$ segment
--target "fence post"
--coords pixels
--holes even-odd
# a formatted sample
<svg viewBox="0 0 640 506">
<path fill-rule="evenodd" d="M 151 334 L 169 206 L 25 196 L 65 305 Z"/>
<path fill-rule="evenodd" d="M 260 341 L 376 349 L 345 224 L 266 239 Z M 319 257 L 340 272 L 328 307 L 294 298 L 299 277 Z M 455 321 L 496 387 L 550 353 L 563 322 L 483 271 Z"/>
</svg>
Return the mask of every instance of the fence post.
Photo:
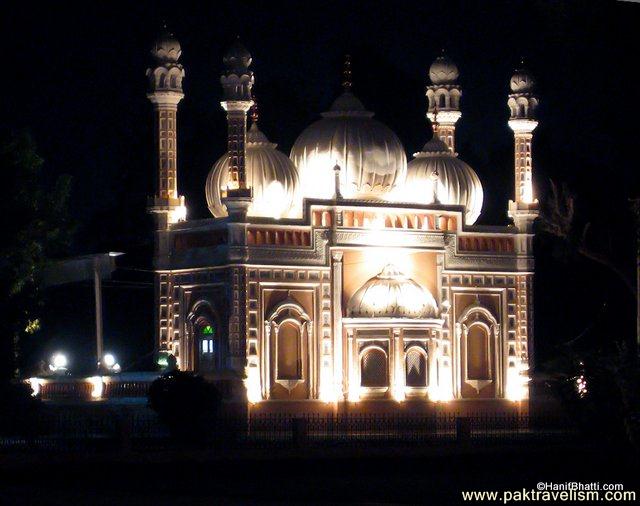
<svg viewBox="0 0 640 506">
<path fill-rule="evenodd" d="M 308 431 L 308 426 L 306 418 L 298 417 L 291 419 L 292 427 L 292 433 L 294 445 L 297 447 L 302 447 L 306 443 Z"/>
<path fill-rule="evenodd" d="M 471 438 L 471 419 L 467 417 L 456 417 L 456 440 L 459 442 L 468 442 Z"/>
</svg>

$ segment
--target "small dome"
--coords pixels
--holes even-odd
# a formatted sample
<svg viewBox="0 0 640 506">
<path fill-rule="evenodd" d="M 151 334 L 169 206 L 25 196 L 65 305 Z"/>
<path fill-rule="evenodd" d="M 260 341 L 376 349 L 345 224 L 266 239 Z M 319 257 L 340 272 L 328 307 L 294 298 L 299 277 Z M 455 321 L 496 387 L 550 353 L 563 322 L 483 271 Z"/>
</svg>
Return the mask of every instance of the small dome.
<svg viewBox="0 0 640 506">
<path fill-rule="evenodd" d="M 295 142 L 290 156 L 299 171 L 303 197 L 330 199 L 334 193 L 334 173 L 333 168 L 336 164 L 340 166 L 342 179 L 341 192 L 345 198 L 381 199 L 403 181 L 406 173 L 406 157 L 403 146 L 395 133 L 386 126 L 373 118 L 374 113 L 366 111 L 360 100 L 347 90 L 334 101 L 329 111 L 322 114 L 322 118 L 305 129 Z"/>
<path fill-rule="evenodd" d="M 535 80 L 529 71 L 523 68 L 518 68 L 515 72 L 510 81 L 510 88 L 513 93 L 529 93 L 533 92 L 535 85 Z"/>
<path fill-rule="evenodd" d="M 481 213 L 483 200 L 483 191 L 480 179 L 472 168 L 450 151 L 445 143 L 436 137 L 426 143 L 421 152 L 415 154 L 413 160 L 408 164 L 406 181 L 404 187 L 397 192 L 397 200 L 420 203 L 424 205 L 438 203 L 444 205 L 463 205 L 466 210 L 466 224 L 471 225 L 477 220 Z M 437 185 L 434 192 L 434 184 Z"/>
<path fill-rule="evenodd" d="M 348 302 L 347 309 L 347 317 L 364 318 L 376 317 L 381 318 L 433 318 L 437 316 L 437 304 L 431 293 L 416 282 L 402 273 L 397 267 L 388 263 L 380 273 L 366 282 L 362 287 L 358 289 Z"/>
<path fill-rule="evenodd" d="M 247 134 L 245 165 L 246 163 L 247 182 L 253 191 L 253 202 L 248 211 L 248 216 L 279 218 L 289 216 L 296 203 L 296 198 L 298 194 L 298 172 L 291 160 L 284 154 L 276 149 L 277 145 L 270 142 L 254 122 Z M 228 215 L 226 209 L 222 202 L 222 189 L 227 187 L 228 179 L 228 155 L 224 154 L 214 165 L 207 178 L 206 185 L 206 194 L 207 204 L 214 217 L 223 217 Z"/>
<path fill-rule="evenodd" d="M 429 70 L 429 76 L 432 83 L 436 85 L 441 85 L 454 84 L 459 76 L 459 71 L 455 63 L 447 56 L 443 54 L 437 58 L 432 64 Z"/>
<path fill-rule="evenodd" d="M 251 65 L 252 59 L 251 54 L 237 38 L 223 57 L 223 63 L 231 70 L 246 70 Z"/>
<path fill-rule="evenodd" d="M 151 51 L 153 57 L 160 61 L 164 61 L 177 62 L 181 55 L 181 47 L 179 41 L 170 32 L 166 31 L 155 41 Z"/>
</svg>

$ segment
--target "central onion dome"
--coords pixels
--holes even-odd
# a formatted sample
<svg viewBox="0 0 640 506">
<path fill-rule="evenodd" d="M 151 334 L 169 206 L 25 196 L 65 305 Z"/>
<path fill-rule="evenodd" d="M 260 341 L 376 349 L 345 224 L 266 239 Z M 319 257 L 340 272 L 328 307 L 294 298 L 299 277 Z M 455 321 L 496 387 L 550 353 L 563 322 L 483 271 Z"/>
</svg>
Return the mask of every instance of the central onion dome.
<svg viewBox="0 0 640 506">
<path fill-rule="evenodd" d="M 322 118 L 305 129 L 295 142 L 290 156 L 299 171 L 303 197 L 328 199 L 334 195 L 335 188 L 333 167 L 337 164 L 341 169 L 341 193 L 346 198 L 371 199 L 381 199 L 398 185 L 404 182 L 407 161 L 403 146 L 395 133 L 386 126 L 373 118 L 374 113 L 367 111 L 360 100 L 348 90 L 335 100 L 329 111 L 322 114 Z"/>
<path fill-rule="evenodd" d="M 432 139 L 426 143 L 422 150 L 414 155 L 414 159 L 408 165 L 405 187 L 398 194 L 398 200 L 423 204 L 462 205 L 466 210 L 465 222 L 468 226 L 476 222 L 481 213 L 483 200 L 483 191 L 480 179 L 472 168 L 449 150 L 448 146 L 435 135 Z"/>
<path fill-rule="evenodd" d="M 391 264 L 387 264 L 380 273 L 366 282 L 362 287 L 358 289 L 348 302 L 347 309 L 347 317 L 364 318 L 368 317 L 387 318 L 409 318 L 416 319 L 433 318 L 437 316 L 437 304 L 431 293 L 416 282 L 402 273 L 397 267 Z"/>
<path fill-rule="evenodd" d="M 246 144 L 246 156 L 245 161 L 248 185 L 253 189 L 253 201 L 248 211 L 248 216 L 279 218 L 289 216 L 294 206 L 298 190 L 299 179 L 297 169 L 286 155 L 276 149 L 276 144 L 271 143 L 254 122 L 247 133 Z M 207 204 L 214 217 L 223 217 L 228 215 L 226 209 L 222 202 L 222 190 L 226 188 L 228 183 L 228 154 L 224 154 L 214 165 L 208 175 L 206 183 L 206 194 Z"/>
</svg>

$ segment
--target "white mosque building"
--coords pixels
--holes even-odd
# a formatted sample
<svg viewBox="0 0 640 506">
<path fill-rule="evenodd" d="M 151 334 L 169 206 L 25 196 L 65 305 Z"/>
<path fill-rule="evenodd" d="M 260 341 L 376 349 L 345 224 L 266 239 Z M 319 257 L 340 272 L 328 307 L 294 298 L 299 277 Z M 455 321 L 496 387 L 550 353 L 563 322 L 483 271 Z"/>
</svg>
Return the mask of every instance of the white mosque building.
<svg viewBox="0 0 640 506">
<path fill-rule="evenodd" d="M 513 405 L 526 408 L 529 395 L 529 372 L 533 349 L 533 224 L 539 212 L 532 182 L 532 137 L 538 100 L 531 75 L 521 68 L 512 76 L 507 102 L 515 141 L 514 198 L 505 208 L 513 222 L 512 226 L 476 226 L 485 196 L 478 174 L 456 153 L 455 128 L 461 117 L 458 67 L 444 53 L 429 68 L 428 115 L 434 134 L 409 160 L 399 137 L 375 117 L 352 91 L 349 60 L 345 67 L 344 90 L 324 113 L 301 133 L 288 156 L 260 130 L 253 94 L 252 55 L 237 41 L 224 57 L 221 104 L 228 118 L 228 150 L 214 161 L 204 188 L 211 218 L 191 221 L 186 214 L 188 199 L 178 193 L 178 105 L 183 97 L 181 47 L 175 37 L 166 34 L 153 45 L 154 66 L 147 71 L 156 127 L 157 193 L 149 200 L 149 211 L 156 215 L 155 286 L 155 325 L 158 350 L 173 354 L 180 369 L 199 372 L 215 381 L 231 382 L 235 398 L 258 411 L 315 412 L 345 409 L 376 410 L 427 410 L 437 406 L 470 406 L 489 413 Z"/>
</svg>

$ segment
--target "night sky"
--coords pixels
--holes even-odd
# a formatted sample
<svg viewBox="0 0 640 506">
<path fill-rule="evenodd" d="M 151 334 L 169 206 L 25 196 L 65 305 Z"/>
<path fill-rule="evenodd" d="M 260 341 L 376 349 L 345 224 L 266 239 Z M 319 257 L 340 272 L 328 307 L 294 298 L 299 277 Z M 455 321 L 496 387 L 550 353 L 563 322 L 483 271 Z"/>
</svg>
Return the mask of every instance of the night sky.
<svg viewBox="0 0 640 506">
<path fill-rule="evenodd" d="M 219 104 L 221 61 L 225 49 L 238 34 L 254 57 L 255 91 L 261 106 L 261 129 L 288 154 L 297 135 L 327 108 L 340 91 L 343 54 L 352 54 L 354 91 L 377 117 L 399 135 L 409 155 L 418 150 L 430 136 L 425 116 L 426 100 L 424 93 L 429 65 L 444 47 L 460 69 L 463 115 L 457 130 L 457 151 L 479 173 L 485 192 L 482 224 L 506 224 L 507 200 L 513 195 L 513 148 L 506 104 L 509 79 L 521 56 L 537 79 L 541 103 L 534 143 L 534 179 L 542 196 L 548 178 L 567 183 L 578 197 L 580 218 L 594 222 L 595 240 L 632 270 L 634 250 L 627 199 L 638 194 L 637 142 L 629 121 L 639 117 L 637 67 L 640 3 L 567 1 L 275 2 L 216 1 L 192 9 L 181 2 L 87 3 L 80 9 L 61 2 L 42 5 L 12 2 L 0 20 L 4 42 L 0 127 L 29 128 L 45 161 L 47 179 L 66 172 L 73 176 L 72 213 L 80 226 L 72 253 L 80 254 L 111 250 L 128 252 L 127 266 L 147 269 L 152 224 L 145 213 L 146 197 L 154 192 L 152 109 L 146 97 L 145 69 L 151 64 L 149 49 L 164 19 L 182 43 L 185 97 L 179 108 L 179 192 L 186 195 L 191 219 L 208 217 L 203 185 L 210 167 L 225 150 L 226 120 Z M 632 331 L 632 305 L 608 273 L 584 260 L 566 266 L 553 258 L 554 247 L 542 243 L 538 248 L 536 319 L 538 341 L 554 342 L 575 336 L 594 321 L 616 321 L 611 333 Z M 147 285 L 114 285 L 107 290 L 107 336 L 128 359 L 152 347 L 152 292 Z M 39 339 L 38 349 L 76 340 L 91 348 L 91 299 L 89 286 L 76 288 L 87 307 L 64 296 L 57 297 L 56 313 L 65 314 L 64 321 L 51 319 Z M 578 295 L 570 305 L 560 289 L 571 284 Z"/>
</svg>

